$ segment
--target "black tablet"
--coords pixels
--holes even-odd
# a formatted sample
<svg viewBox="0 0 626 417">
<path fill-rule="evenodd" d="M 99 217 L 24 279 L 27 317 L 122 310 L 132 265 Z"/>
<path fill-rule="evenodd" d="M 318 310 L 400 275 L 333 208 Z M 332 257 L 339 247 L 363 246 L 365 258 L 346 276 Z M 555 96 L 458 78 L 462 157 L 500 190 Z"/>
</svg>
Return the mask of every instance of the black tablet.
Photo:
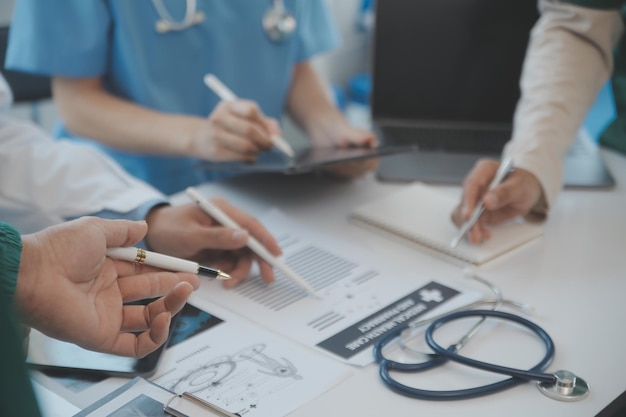
<svg viewBox="0 0 626 417">
<path fill-rule="evenodd" d="M 31 330 L 28 343 L 28 354 L 26 362 L 30 368 L 45 371 L 54 371 L 55 374 L 112 376 L 117 377 L 130 377 L 137 376 L 148 377 L 154 373 L 167 343 L 143 358 L 132 358 L 96 352 L 84 349 L 74 344 L 61 341 L 47 336 L 35 330 Z M 179 315 L 174 315 L 170 329 L 175 329 L 175 323 Z"/>
<path fill-rule="evenodd" d="M 408 146 L 382 146 L 375 148 L 360 148 L 356 147 L 346 148 L 324 147 L 303 147 L 295 149 L 295 155 L 292 159 L 277 151 L 261 153 L 255 163 L 251 164 L 236 162 L 202 162 L 197 165 L 197 169 L 244 172 L 268 172 L 290 174 L 308 173 L 329 165 L 358 160 L 383 157 L 389 155 L 416 151 L 416 146 L 410 145 Z"/>
</svg>

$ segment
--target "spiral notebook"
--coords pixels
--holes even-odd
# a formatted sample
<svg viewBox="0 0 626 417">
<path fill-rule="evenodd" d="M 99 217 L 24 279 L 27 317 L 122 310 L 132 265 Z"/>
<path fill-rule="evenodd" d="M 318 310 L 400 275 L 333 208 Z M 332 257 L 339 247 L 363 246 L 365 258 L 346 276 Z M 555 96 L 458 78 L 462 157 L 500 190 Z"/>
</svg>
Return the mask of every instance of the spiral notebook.
<svg viewBox="0 0 626 417">
<path fill-rule="evenodd" d="M 356 208 L 351 214 L 351 219 L 354 223 L 414 245 L 436 255 L 440 255 L 454 263 L 479 265 L 512 251 L 542 236 L 542 229 L 540 225 L 526 222 L 520 219 L 490 228 L 493 237 L 479 245 L 473 245 L 464 240 L 455 248 L 451 248 L 449 244 L 459 231 L 450 219 L 450 215 L 457 204 L 458 200 L 432 187 L 417 182 L 394 194 Z"/>
</svg>

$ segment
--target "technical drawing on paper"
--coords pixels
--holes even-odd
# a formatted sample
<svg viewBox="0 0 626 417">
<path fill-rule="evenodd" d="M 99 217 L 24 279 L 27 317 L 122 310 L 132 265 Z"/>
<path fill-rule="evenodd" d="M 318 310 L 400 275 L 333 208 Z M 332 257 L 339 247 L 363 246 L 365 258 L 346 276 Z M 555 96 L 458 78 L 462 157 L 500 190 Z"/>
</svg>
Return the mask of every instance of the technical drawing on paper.
<svg viewBox="0 0 626 417">
<path fill-rule="evenodd" d="M 229 409 L 250 408 L 256 408 L 264 397 L 277 392 L 298 381 L 303 379 L 294 365 L 289 359 L 282 357 L 276 358 L 266 352 L 268 346 L 264 343 L 257 343 L 241 350 L 234 354 L 219 356 L 207 361 L 199 362 L 197 356 L 207 349 L 202 348 L 178 361 L 177 366 L 165 372 L 151 381 L 179 394 L 188 392 Z M 189 362 L 189 368 L 185 367 L 185 362 Z"/>
</svg>

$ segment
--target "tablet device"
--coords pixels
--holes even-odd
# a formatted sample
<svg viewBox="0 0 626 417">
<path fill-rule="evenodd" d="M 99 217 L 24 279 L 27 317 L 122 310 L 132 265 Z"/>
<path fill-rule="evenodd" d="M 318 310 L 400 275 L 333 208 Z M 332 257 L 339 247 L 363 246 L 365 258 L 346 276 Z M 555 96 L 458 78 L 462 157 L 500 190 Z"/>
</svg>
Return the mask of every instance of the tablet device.
<svg viewBox="0 0 626 417">
<path fill-rule="evenodd" d="M 130 377 L 137 376 L 148 377 L 154 373 L 167 343 L 163 345 L 155 351 L 142 358 L 132 358 L 96 352 L 82 348 L 74 344 L 58 340 L 45 335 L 37 330 L 32 329 L 29 336 L 27 364 L 30 368 L 43 371 L 53 371 L 57 374 L 110 376 L 115 377 Z M 175 326 L 179 315 L 172 316 L 172 322 L 170 326 L 170 335 Z"/>
<path fill-rule="evenodd" d="M 200 162 L 196 168 L 210 170 L 248 172 L 265 172 L 291 174 L 297 174 L 308 173 L 329 165 L 365 159 L 382 157 L 393 154 L 413 152 L 417 149 L 414 145 L 393 146 L 389 145 L 375 148 L 363 148 L 355 147 L 347 148 L 325 147 L 315 147 L 307 146 L 294 149 L 295 155 L 292 159 L 279 152 L 265 152 L 260 154 L 256 162 L 251 164 L 239 162 Z"/>
</svg>

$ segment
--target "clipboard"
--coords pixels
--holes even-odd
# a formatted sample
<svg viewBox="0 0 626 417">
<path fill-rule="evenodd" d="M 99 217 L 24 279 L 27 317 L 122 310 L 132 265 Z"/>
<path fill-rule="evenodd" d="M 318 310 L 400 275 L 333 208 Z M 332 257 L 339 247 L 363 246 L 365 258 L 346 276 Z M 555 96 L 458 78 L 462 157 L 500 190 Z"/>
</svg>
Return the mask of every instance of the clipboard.
<svg viewBox="0 0 626 417">
<path fill-rule="evenodd" d="M 142 358 L 125 357 L 88 350 L 71 343 L 55 339 L 32 329 L 29 336 L 28 351 L 26 363 L 29 368 L 41 371 L 45 371 L 57 375 L 82 375 L 116 377 L 134 377 L 138 376 L 149 377 L 155 372 L 162 356 L 169 343 L 170 339 L 156 350 Z M 181 314 L 176 314 L 172 318 L 170 326 L 170 337 L 176 326 Z"/>
<path fill-rule="evenodd" d="M 164 413 L 176 417 L 241 417 L 240 414 L 232 413 L 187 392 L 179 395 L 146 379 L 140 377 L 136 377 L 121 387 L 102 398 L 78 413 L 73 417 L 108 417 L 112 415 L 134 415 L 143 415 L 149 417 L 162 417 Z"/>
<path fill-rule="evenodd" d="M 202 399 L 190 393 L 186 392 L 181 395 L 175 395 L 164 405 L 163 410 L 167 413 L 175 417 L 211 416 L 220 417 L 241 417 L 241 415 L 236 413 L 232 413 Z"/>
</svg>

